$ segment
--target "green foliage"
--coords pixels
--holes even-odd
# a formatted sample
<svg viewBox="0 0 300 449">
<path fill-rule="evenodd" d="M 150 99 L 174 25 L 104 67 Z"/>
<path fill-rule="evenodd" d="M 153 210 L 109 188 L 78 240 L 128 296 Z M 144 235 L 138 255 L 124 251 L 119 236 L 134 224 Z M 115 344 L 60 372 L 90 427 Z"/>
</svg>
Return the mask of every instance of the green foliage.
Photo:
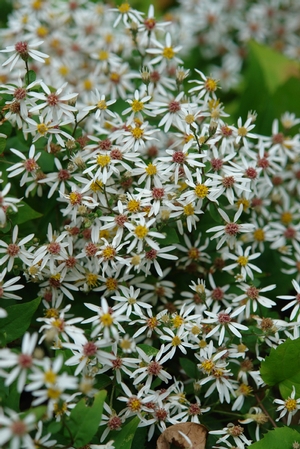
<svg viewBox="0 0 300 449">
<path fill-rule="evenodd" d="M 124 426 L 121 431 L 117 433 L 114 439 L 114 447 L 117 449 L 131 449 L 132 444 L 137 427 L 139 423 L 139 418 L 135 417 Z"/>
<path fill-rule="evenodd" d="M 26 85 L 28 85 L 35 81 L 36 79 L 36 74 L 33 70 L 29 70 L 25 75 L 25 81 Z"/>
<path fill-rule="evenodd" d="M 6 309 L 7 313 L 7 318 L 2 318 L 0 323 L 1 325 L 0 331 L 5 339 L 6 343 L 13 341 L 22 336 L 30 326 L 31 320 L 40 303 L 41 299 L 40 297 L 28 302 L 20 304 L 8 306 Z"/>
<path fill-rule="evenodd" d="M 249 449 L 292 449 L 294 441 L 300 443 L 300 433 L 293 429 L 286 427 L 280 427 L 268 432 L 261 440 L 249 446 Z"/>
<path fill-rule="evenodd" d="M 158 349 L 157 349 L 154 347 L 147 344 L 138 344 L 137 346 L 145 352 L 147 356 L 154 356 L 158 353 Z"/>
<path fill-rule="evenodd" d="M 43 215 L 31 208 L 28 204 L 23 201 L 21 201 L 18 205 L 18 211 L 12 218 L 13 224 L 18 224 L 18 225 L 41 217 Z"/>
<path fill-rule="evenodd" d="M 290 59 L 268 47 L 253 41 L 248 44 L 249 53 L 247 69 L 245 75 L 244 88 L 241 94 L 237 116 L 247 117 L 248 111 L 255 109 L 259 118 L 256 123 L 255 132 L 270 132 L 271 126 L 274 118 L 278 118 L 286 111 L 293 112 L 299 115 L 300 111 L 300 106 L 298 101 L 300 90 L 300 67 L 299 63 Z"/>
<path fill-rule="evenodd" d="M 183 369 L 185 372 L 190 378 L 197 379 L 198 375 L 198 371 L 197 364 L 192 361 L 188 358 L 180 358 L 180 365 Z"/>
<path fill-rule="evenodd" d="M 95 395 L 94 401 L 92 406 L 90 407 L 87 406 L 84 399 L 81 399 L 71 413 L 68 422 L 68 428 L 72 435 L 74 440 L 73 444 L 75 448 L 78 448 L 87 444 L 88 444 L 96 433 L 100 424 L 103 410 L 103 405 L 107 394 L 105 390 L 102 390 Z"/>
<path fill-rule="evenodd" d="M 288 397 L 292 390 L 292 387 L 295 386 L 297 396 L 300 397 L 300 339 L 290 340 L 292 339 L 287 339 L 287 340 L 276 348 L 277 349 L 272 348 L 269 356 L 262 362 L 260 372 L 265 383 L 270 386 L 278 385 L 281 393 L 284 398 Z"/>
</svg>

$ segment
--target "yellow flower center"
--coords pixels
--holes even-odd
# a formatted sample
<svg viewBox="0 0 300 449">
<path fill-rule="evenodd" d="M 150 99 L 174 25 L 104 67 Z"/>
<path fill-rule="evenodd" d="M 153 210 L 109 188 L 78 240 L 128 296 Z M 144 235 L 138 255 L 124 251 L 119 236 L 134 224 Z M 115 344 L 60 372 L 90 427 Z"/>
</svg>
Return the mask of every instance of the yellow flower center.
<svg viewBox="0 0 300 449">
<path fill-rule="evenodd" d="M 122 341 L 121 339 L 120 345 L 121 349 L 125 350 L 129 350 L 131 347 L 131 341 L 127 339 L 123 339 Z"/>
<path fill-rule="evenodd" d="M 105 100 L 100 100 L 97 104 L 98 109 L 103 110 L 107 109 L 107 105 Z"/>
<path fill-rule="evenodd" d="M 103 187 L 103 182 L 101 181 L 93 181 L 90 187 L 90 189 L 94 192 L 101 191 Z"/>
<path fill-rule="evenodd" d="M 131 262 L 132 265 L 135 266 L 139 265 L 141 261 L 141 257 L 138 255 L 136 255 L 132 257 Z"/>
<path fill-rule="evenodd" d="M 297 408 L 297 401 L 295 399 L 289 398 L 285 401 L 285 408 L 289 411 L 287 412 L 292 412 L 296 410 Z"/>
<path fill-rule="evenodd" d="M 110 162 L 111 160 L 110 156 L 106 155 L 101 155 L 101 154 L 97 156 L 97 164 L 103 167 L 107 166 Z"/>
<path fill-rule="evenodd" d="M 147 235 L 149 231 L 147 227 L 142 225 L 138 225 L 137 227 L 136 225 L 135 232 L 134 230 L 136 236 L 140 239 L 144 239 Z"/>
<path fill-rule="evenodd" d="M 238 128 L 238 135 L 242 137 L 245 137 L 246 136 L 248 131 L 247 128 L 246 129 L 243 125 L 242 127 Z"/>
<path fill-rule="evenodd" d="M 73 205 L 80 204 L 81 200 L 81 196 L 79 196 L 78 192 L 71 192 L 69 196 L 70 202 Z"/>
<path fill-rule="evenodd" d="M 193 114 L 187 114 L 187 116 L 185 118 L 185 122 L 188 124 L 192 124 L 195 120 L 195 119 Z"/>
<path fill-rule="evenodd" d="M 197 184 L 195 188 L 195 193 L 197 197 L 201 198 L 205 198 L 208 194 L 209 190 L 207 186 L 203 184 Z"/>
<path fill-rule="evenodd" d="M 184 137 L 184 143 L 188 143 L 189 141 L 194 139 L 194 138 L 193 134 L 185 134 Z"/>
<path fill-rule="evenodd" d="M 238 390 L 238 394 L 240 395 L 247 396 L 251 394 L 252 390 L 252 388 L 248 385 L 243 383 L 239 386 Z"/>
<path fill-rule="evenodd" d="M 139 211 L 140 209 L 140 201 L 136 200 L 129 200 L 127 206 L 127 208 L 131 213 L 135 213 Z"/>
<path fill-rule="evenodd" d="M 157 167 L 151 163 L 149 163 L 145 170 L 146 172 L 149 176 L 153 176 L 153 175 L 157 174 Z"/>
<path fill-rule="evenodd" d="M 236 204 L 238 209 L 241 204 L 243 205 L 243 209 L 244 211 L 248 209 L 250 206 L 250 201 L 245 198 L 241 198 L 240 200 L 239 198 Z"/>
<path fill-rule="evenodd" d="M 96 287 L 98 284 L 98 275 L 93 273 L 89 273 L 87 274 L 86 275 L 86 281 L 88 286 L 91 287 Z"/>
<path fill-rule="evenodd" d="M 201 363 L 201 367 L 206 373 L 210 373 L 214 367 L 215 366 L 212 360 L 206 360 Z"/>
<path fill-rule="evenodd" d="M 129 12 L 130 8 L 130 6 L 128 2 L 124 2 L 126 3 L 123 3 L 118 7 L 119 11 L 121 14 L 125 14 Z"/>
<path fill-rule="evenodd" d="M 176 315 L 176 316 L 172 318 L 173 326 L 176 328 L 180 327 L 184 322 L 184 320 L 180 315 Z"/>
<path fill-rule="evenodd" d="M 47 28 L 43 26 L 39 26 L 36 31 L 36 32 L 39 37 L 43 37 L 47 36 L 48 32 L 48 29 Z"/>
<path fill-rule="evenodd" d="M 66 66 L 63 65 L 59 67 L 58 71 L 61 76 L 66 77 L 69 73 L 70 69 Z"/>
<path fill-rule="evenodd" d="M 195 325 L 194 325 L 191 330 L 191 332 L 193 335 L 197 335 L 199 334 L 201 330 L 199 326 Z"/>
<path fill-rule="evenodd" d="M 105 283 L 108 290 L 113 291 L 117 289 L 118 285 L 118 283 L 116 279 L 112 278 L 108 278 Z"/>
<path fill-rule="evenodd" d="M 258 228 L 260 229 L 256 229 L 253 234 L 255 240 L 261 242 L 259 241 L 264 241 L 265 239 L 265 234 L 263 230 L 263 229 Z"/>
<path fill-rule="evenodd" d="M 59 399 L 61 392 L 59 389 L 51 388 L 50 387 L 47 391 L 47 395 L 49 399 L 55 400 Z"/>
<path fill-rule="evenodd" d="M 130 402 L 129 406 L 131 411 L 139 411 L 141 407 L 141 401 L 137 398 L 132 398 L 131 400 L 130 398 Z"/>
<path fill-rule="evenodd" d="M 113 71 L 110 75 L 110 79 L 112 82 L 117 84 L 118 82 L 119 84 L 120 79 L 120 75 L 118 73 L 114 72 Z"/>
<path fill-rule="evenodd" d="M 207 346 L 207 342 L 204 340 L 200 340 L 198 344 L 200 348 L 205 348 Z"/>
<path fill-rule="evenodd" d="M 39 124 L 37 124 L 37 130 L 39 134 L 44 135 L 48 132 L 49 128 L 43 123 Z"/>
<path fill-rule="evenodd" d="M 168 59 L 172 59 L 174 57 L 175 53 L 172 47 L 165 47 L 163 50 L 162 54 L 164 58 Z"/>
<path fill-rule="evenodd" d="M 134 127 L 136 128 L 132 128 L 131 131 L 132 136 L 137 140 L 141 138 L 143 136 L 144 132 L 144 130 L 138 127 Z"/>
<path fill-rule="evenodd" d="M 183 211 L 186 216 L 189 216 L 194 215 L 194 208 L 192 204 L 191 203 L 185 206 L 184 207 Z"/>
<path fill-rule="evenodd" d="M 114 259 L 116 252 L 114 248 L 110 246 L 108 246 L 102 251 L 102 255 L 105 260 L 110 260 Z"/>
<path fill-rule="evenodd" d="M 103 314 L 100 318 L 101 322 L 103 325 L 103 326 L 107 327 L 111 326 L 113 322 L 113 318 L 112 317 L 109 313 L 107 313 Z"/>
<path fill-rule="evenodd" d="M 83 85 L 84 89 L 89 91 L 90 90 L 93 88 L 93 82 L 89 79 L 87 79 L 83 81 Z"/>
<path fill-rule="evenodd" d="M 60 404 L 56 403 L 54 404 L 53 408 L 55 416 L 60 416 L 66 413 L 67 409 L 67 405 L 66 402 L 64 402 Z"/>
<path fill-rule="evenodd" d="M 218 85 L 217 81 L 211 78 L 207 78 L 207 79 L 205 83 L 205 89 L 210 92 L 213 92 L 217 90 L 218 86 Z"/>
<path fill-rule="evenodd" d="M 44 372 L 44 381 L 45 383 L 49 383 L 54 384 L 56 381 L 57 377 L 55 373 L 51 370 Z"/>
<path fill-rule="evenodd" d="M 288 212 L 283 212 L 281 215 L 281 222 L 286 225 L 292 222 L 293 218 L 293 217 L 292 213 Z"/>
<path fill-rule="evenodd" d="M 109 55 L 109 53 L 108 52 L 104 50 L 100 50 L 98 54 L 98 56 L 99 60 L 103 61 L 108 59 Z"/>
<path fill-rule="evenodd" d="M 188 255 L 189 259 L 196 260 L 199 258 L 199 250 L 195 247 L 191 247 L 188 252 Z"/>
<path fill-rule="evenodd" d="M 171 344 L 172 342 L 172 346 L 179 346 L 181 344 L 181 340 L 178 336 L 174 336 L 176 337 L 173 337 Z"/>
<path fill-rule="evenodd" d="M 43 3 L 43 1 L 41 0 L 34 0 L 31 4 L 32 8 L 36 10 L 38 10 L 42 9 Z"/>
<path fill-rule="evenodd" d="M 53 308 L 50 308 L 49 310 L 48 308 L 45 314 L 45 317 L 48 318 L 58 318 L 59 314 L 57 309 Z"/>
<path fill-rule="evenodd" d="M 144 106 L 143 102 L 136 99 L 134 99 L 132 103 L 131 107 L 134 112 L 138 112 L 142 110 L 144 107 Z"/>
<path fill-rule="evenodd" d="M 238 352 L 245 352 L 247 348 L 244 344 L 240 343 L 237 347 Z"/>
<path fill-rule="evenodd" d="M 246 266 L 248 262 L 248 258 L 244 256 L 239 256 L 237 260 L 237 263 L 242 266 L 244 267 Z"/>
</svg>

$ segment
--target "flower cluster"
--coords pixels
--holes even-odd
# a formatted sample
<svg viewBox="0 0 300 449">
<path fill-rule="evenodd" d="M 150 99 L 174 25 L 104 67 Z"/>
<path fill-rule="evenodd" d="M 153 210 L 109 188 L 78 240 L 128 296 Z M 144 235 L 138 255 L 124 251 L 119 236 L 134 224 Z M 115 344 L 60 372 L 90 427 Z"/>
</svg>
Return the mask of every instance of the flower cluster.
<svg viewBox="0 0 300 449">
<path fill-rule="evenodd" d="M 221 429 L 215 418 L 221 408 L 244 419 L 245 424 L 257 423 L 267 431 L 273 418 L 262 413 L 258 395 L 265 390 L 258 364 L 286 339 L 299 337 L 300 253 L 299 198 L 300 186 L 300 134 L 293 131 L 300 120 L 290 112 L 274 121 L 270 137 L 255 132 L 255 113 L 239 118 L 234 125 L 218 97 L 219 82 L 198 69 L 191 71 L 182 66 L 186 50 L 178 30 L 188 26 L 172 21 L 159 22 L 151 5 L 145 15 L 125 2 L 116 8 L 86 1 L 66 2 L 20 0 L 9 19 L 8 30 L 2 30 L 1 109 L 5 146 L 0 197 L 0 268 L 1 320 L 14 315 L 14 307 L 28 306 L 29 325 L 11 341 L 4 331 L 0 359 L 0 377 L 5 387 L 30 396 L 32 409 L 46 403 L 42 418 L 33 413 L 22 414 L 19 406 L 4 398 L 0 414 L 2 442 L 10 447 L 65 447 L 66 435 L 50 423 L 65 422 L 82 398 L 90 404 L 98 391 L 106 388 L 108 393 L 99 428 L 90 448 L 109 447 L 134 416 L 150 443 L 169 426 L 180 422 L 202 423 L 210 429 L 213 443 L 247 447 L 253 439 L 236 421 Z M 269 262 L 271 256 L 282 265 L 282 272 L 291 282 L 297 294 L 274 293 L 278 277 Z M 288 400 L 275 399 L 282 420 L 287 415 L 288 425 L 300 407 L 294 387 Z M 18 352 L 8 343 L 22 336 Z M 33 310 L 34 297 L 38 296 L 42 303 Z M 187 9 L 190 2 L 180 2 Z M 272 415 L 277 407 L 271 403 Z"/>
</svg>

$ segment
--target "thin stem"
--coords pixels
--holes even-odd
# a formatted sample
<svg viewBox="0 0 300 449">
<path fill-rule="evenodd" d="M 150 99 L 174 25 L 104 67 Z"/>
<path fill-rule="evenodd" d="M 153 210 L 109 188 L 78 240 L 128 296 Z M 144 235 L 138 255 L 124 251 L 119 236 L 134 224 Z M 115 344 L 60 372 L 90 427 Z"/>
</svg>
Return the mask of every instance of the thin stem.
<svg viewBox="0 0 300 449">
<path fill-rule="evenodd" d="M 258 403 L 267 417 L 268 417 L 269 421 L 272 423 L 273 427 L 278 427 L 277 425 L 264 406 L 262 402 L 258 396 L 259 395 L 255 394 L 255 397 Z"/>
</svg>

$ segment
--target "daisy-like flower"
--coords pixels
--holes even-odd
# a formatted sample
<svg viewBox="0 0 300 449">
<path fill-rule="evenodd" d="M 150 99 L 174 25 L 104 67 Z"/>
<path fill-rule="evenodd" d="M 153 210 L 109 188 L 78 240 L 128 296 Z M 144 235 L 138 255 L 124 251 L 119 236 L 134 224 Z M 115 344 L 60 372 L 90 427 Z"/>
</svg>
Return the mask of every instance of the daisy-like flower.
<svg viewBox="0 0 300 449">
<path fill-rule="evenodd" d="M 197 167 L 196 172 L 196 181 L 187 179 L 186 184 L 193 189 L 188 189 L 184 191 L 179 199 L 184 198 L 190 201 L 195 201 L 202 206 L 204 199 L 206 198 L 210 201 L 217 202 L 217 197 L 219 197 L 222 193 L 219 188 L 213 188 L 214 183 L 211 179 L 207 178 L 203 183 L 202 176 L 200 171 Z"/>
<path fill-rule="evenodd" d="M 263 307 L 271 308 L 277 304 L 273 301 L 260 294 L 268 291 L 272 290 L 277 286 L 274 284 L 262 288 L 258 288 L 253 285 L 251 285 L 244 283 L 242 283 L 237 285 L 244 293 L 235 297 L 232 301 L 233 303 L 240 302 L 246 303 L 245 314 L 245 318 L 249 318 L 252 312 L 256 312 L 259 303 Z"/>
<path fill-rule="evenodd" d="M 161 67 L 165 67 L 169 62 L 174 61 L 181 64 L 184 62 L 176 54 L 181 50 L 182 46 L 178 46 L 172 47 L 172 41 L 171 34 L 167 32 L 165 39 L 165 45 L 164 45 L 154 38 L 152 38 L 152 42 L 157 48 L 150 48 L 146 49 L 146 52 L 153 55 L 158 55 L 153 59 L 151 60 L 151 64 L 155 65 L 161 61 Z"/>
<path fill-rule="evenodd" d="M 24 288 L 24 285 L 20 284 L 15 284 L 22 278 L 19 276 L 17 276 L 10 279 L 4 282 L 3 282 L 6 276 L 7 272 L 7 268 L 6 269 L 5 267 L 0 275 L 0 299 L 18 299 L 16 300 L 22 299 L 21 297 L 10 292 L 12 292 Z"/>
<path fill-rule="evenodd" d="M 160 335 L 160 339 L 167 343 L 165 349 L 165 354 L 162 360 L 162 364 L 163 363 L 168 360 L 173 358 L 177 348 L 184 354 L 188 354 L 186 348 L 189 348 L 193 345 L 187 341 L 188 336 L 189 332 L 185 330 L 183 325 L 174 331 L 168 328 L 163 328 L 163 332 L 165 332 L 165 334 Z"/>
<path fill-rule="evenodd" d="M 92 104 L 91 106 L 87 106 L 82 109 L 82 112 L 88 112 L 93 111 L 94 113 L 94 117 L 97 121 L 98 120 L 107 116 L 107 115 L 112 118 L 116 117 L 115 113 L 108 108 L 117 101 L 115 100 L 117 99 L 106 100 L 106 97 L 103 93 L 102 96 L 97 88 L 94 93 L 92 93 L 93 97 L 91 102 Z"/>
<path fill-rule="evenodd" d="M 135 117 L 139 118 L 141 121 L 143 118 L 143 112 L 147 115 L 153 115 L 150 111 L 152 108 L 151 104 L 146 104 L 152 97 L 149 95 L 140 98 L 140 94 L 138 90 L 135 90 L 134 96 L 134 100 L 128 99 L 127 101 L 130 105 L 130 107 L 123 110 L 122 114 L 125 115 L 130 114 L 129 118 L 127 120 L 128 124 L 132 123 Z"/>
<path fill-rule="evenodd" d="M 157 140 L 152 135 L 157 132 L 157 129 L 151 129 L 148 122 L 141 122 L 140 120 L 136 120 L 129 126 L 129 130 L 127 131 L 122 130 L 121 135 L 121 139 L 118 139 L 116 143 L 118 144 L 122 144 L 124 150 L 128 150 L 130 149 L 134 151 L 140 150 L 141 147 L 145 147 L 145 142 L 152 140 Z"/>
<path fill-rule="evenodd" d="M 231 423 L 229 423 L 226 427 L 221 430 L 210 431 L 209 433 L 215 435 L 225 435 L 223 436 L 217 440 L 217 444 L 220 443 L 228 442 L 227 440 L 231 438 L 233 438 L 234 442 L 237 446 L 239 448 L 244 448 L 244 445 L 250 445 L 252 441 L 247 439 L 247 438 L 244 434 L 244 428 L 239 425 L 235 425 Z"/>
<path fill-rule="evenodd" d="M 0 415 L 0 436 L 1 444 L 4 445 L 9 444 L 10 449 L 17 449 L 21 447 L 25 447 L 28 449 L 35 449 L 35 444 L 30 435 L 30 431 L 34 430 L 36 420 L 36 416 L 32 413 L 28 413 L 25 417 L 21 419 L 20 415 L 16 412 L 10 409 L 6 408 L 4 413 L 1 408 Z"/>
<path fill-rule="evenodd" d="M 249 132 L 256 126 L 253 123 L 252 117 L 250 116 L 243 125 L 242 123 L 242 119 L 240 116 L 237 123 L 238 127 L 235 131 L 236 136 L 235 143 L 238 144 L 242 145 L 247 149 L 249 148 L 249 144 L 247 139 L 252 138 L 257 139 L 259 135 Z"/>
<path fill-rule="evenodd" d="M 174 183 L 177 184 L 180 176 L 185 182 L 184 175 L 186 179 L 193 183 L 192 173 L 195 167 L 204 167 L 203 163 L 198 160 L 204 157 L 204 155 L 198 153 L 178 150 L 177 151 L 170 149 L 165 151 L 169 156 L 158 157 L 158 160 L 169 164 L 169 170 L 174 176 Z"/>
<path fill-rule="evenodd" d="M 93 329 L 91 335 L 91 339 L 103 332 L 104 338 L 109 342 L 112 336 L 117 342 L 119 339 L 119 332 L 126 333 L 120 323 L 120 322 L 125 321 L 129 321 L 127 316 L 122 315 L 122 311 L 118 310 L 112 310 L 109 306 L 105 297 L 101 298 L 101 307 L 95 305 L 90 303 L 85 303 L 85 306 L 92 311 L 96 312 L 96 315 L 83 321 L 83 323 L 93 323 Z"/>
<path fill-rule="evenodd" d="M 18 226 L 16 225 L 13 230 L 11 243 L 8 244 L 2 240 L 0 240 L 0 253 L 4 254 L 0 260 L 0 266 L 7 262 L 7 270 L 11 271 L 14 265 L 16 259 L 20 259 L 25 265 L 29 266 L 31 262 L 30 263 L 30 259 L 32 259 L 32 255 L 26 250 L 25 245 L 27 243 L 34 237 L 34 234 L 30 234 L 18 241 Z"/>
<path fill-rule="evenodd" d="M 162 365 L 165 360 L 164 354 L 166 349 L 163 343 L 155 356 L 153 355 L 148 356 L 141 348 L 137 347 L 136 349 L 140 357 L 140 366 L 142 367 L 136 369 L 131 375 L 134 380 L 133 385 L 139 385 L 146 377 L 146 382 L 144 386 L 145 391 L 149 391 L 153 380 L 153 378 L 160 378 L 163 382 L 167 383 L 173 377 L 165 370 L 164 370 Z"/>
<path fill-rule="evenodd" d="M 110 297 L 116 301 L 116 303 L 113 307 L 113 310 L 117 310 L 121 313 L 126 312 L 128 319 L 133 311 L 137 316 L 142 314 L 141 308 L 151 308 L 151 305 L 143 301 L 139 301 L 138 298 L 140 293 L 140 289 L 134 289 L 134 286 L 126 287 L 120 284 L 120 289 L 123 295 L 117 295 Z"/>
<path fill-rule="evenodd" d="M 195 70 L 200 76 L 202 80 L 191 80 L 188 82 L 197 84 L 198 85 L 194 87 L 189 90 L 189 93 L 193 93 L 192 94 L 197 91 L 198 99 L 201 99 L 203 96 L 205 101 L 210 97 L 214 99 L 216 99 L 217 98 L 215 93 L 218 88 L 219 88 L 218 84 L 218 80 L 215 79 L 211 77 L 206 77 L 200 70 L 196 69 Z"/>
<path fill-rule="evenodd" d="M 292 418 L 297 412 L 300 408 L 300 398 L 295 399 L 296 391 L 295 392 L 295 388 L 293 385 L 291 395 L 286 400 L 276 399 L 273 402 L 279 405 L 275 411 L 280 412 L 280 416 L 275 420 L 278 421 L 287 414 L 287 425 L 288 427 L 291 423 Z"/>
<path fill-rule="evenodd" d="M 252 407 L 248 410 L 250 411 L 245 415 L 246 419 L 238 421 L 242 424 L 246 424 L 254 422 L 256 423 L 255 437 L 258 442 L 260 439 L 260 429 L 262 425 L 267 423 L 269 418 L 268 417 L 259 407 Z"/>
<path fill-rule="evenodd" d="M 202 320 L 203 323 L 216 324 L 211 331 L 207 334 L 207 338 L 208 338 L 215 334 L 219 332 L 218 346 L 220 346 L 224 340 L 225 334 L 226 329 L 228 329 L 235 335 L 241 339 L 242 336 L 239 330 L 248 330 L 248 327 L 232 320 L 234 317 L 238 317 L 241 312 L 245 309 L 246 305 L 242 305 L 232 312 L 230 307 L 223 311 L 220 311 L 216 313 L 208 311 L 203 312 L 211 318 L 206 318 Z"/>
<path fill-rule="evenodd" d="M 128 222 L 125 223 L 126 228 L 129 230 L 129 234 L 125 238 L 125 240 L 132 239 L 127 249 L 128 255 L 136 246 L 139 253 L 143 251 L 145 243 L 151 248 L 158 251 L 160 248 L 158 244 L 152 238 L 164 239 L 165 235 L 161 233 L 155 231 L 151 231 L 151 225 L 156 221 L 155 217 L 147 221 L 146 222 L 145 217 L 140 217 L 140 219 L 134 223 Z"/>
<path fill-rule="evenodd" d="M 231 259 L 235 262 L 229 265 L 228 265 L 223 268 L 224 271 L 229 271 L 234 269 L 238 267 L 241 271 L 240 272 L 240 276 L 242 281 L 246 281 L 247 275 L 250 279 L 254 278 L 252 270 L 261 273 L 261 269 L 249 262 L 249 261 L 257 258 L 262 254 L 260 253 L 249 254 L 252 246 L 248 246 L 244 252 L 240 245 L 237 245 L 237 255 L 232 254 L 228 252 L 225 257 L 227 259 Z"/>
<path fill-rule="evenodd" d="M 300 288 L 299 284 L 296 280 L 292 280 L 292 284 L 297 294 L 293 295 L 285 295 L 277 296 L 277 299 L 278 298 L 290 301 L 290 302 L 280 310 L 284 311 L 292 307 L 294 307 L 293 308 L 290 315 L 290 321 L 294 320 L 295 316 L 296 317 L 298 322 L 298 314 L 300 307 Z"/>
<path fill-rule="evenodd" d="M 20 58 L 27 63 L 30 57 L 36 61 L 44 63 L 44 61 L 50 56 L 46 54 L 35 49 L 37 47 L 43 43 L 43 41 L 29 43 L 25 41 L 18 41 L 15 45 L 6 47 L 6 49 L 0 50 L 2 52 L 13 52 L 13 55 L 8 58 L 1 66 L 5 66 L 11 64 L 10 69 L 11 71 Z"/>
<path fill-rule="evenodd" d="M 29 117 L 26 118 L 26 122 L 28 126 L 24 131 L 25 136 L 27 137 L 27 134 L 31 134 L 33 137 L 33 142 L 35 142 L 42 137 L 48 138 L 47 148 L 50 153 L 50 145 L 54 136 L 58 144 L 64 148 L 65 144 L 63 137 L 67 140 L 71 140 L 74 141 L 74 138 L 68 133 L 62 129 L 59 128 L 71 123 L 75 120 L 69 118 L 63 121 L 52 121 L 48 122 L 44 120 L 44 118 L 41 114 L 39 117 L 39 122 L 36 121 Z"/>
<path fill-rule="evenodd" d="M 27 182 L 30 175 L 35 177 L 35 174 L 40 168 L 37 162 L 42 152 L 35 154 L 35 146 L 36 145 L 32 144 L 29 151 L 28 158 L 20 151 L 11 147 L 10 151 L 19 157 L 22 161 L 15 164 L 8 168 L 7 167 L 7 171 L 11 173 L 7 174 L 9 178 L 16 176 L 24 172 L 20 181 L 20 186 L 23 186 Z"/>
<path fill-rule="evenodd" d="M 65 83 L 55 91 L 51 91 L 49 87 L 42 81 L 40 81 L 40 85 L 44 91 L 44 93 L 41 93 L 32 91 L 29 95 L 42 102 L 33 107 L 28 111 L 31 113 L 35 113 L 38 111 L 43 110 L 43 114 L 46 122 L 53 120 L 54 121 L 60 121 L 60 120 L 64 114 L 72 120 L 74 119 L 74 114 L 77 110 L 77 108 L 69 104 L 69 102 L 75 102 L 78 95 L 77 93 L 64 94 L 63 92 L 69 83 Z"/>
<path fill-rule="evenodd" d="M 58 158 L 54 158 L 54 163 L 57 169 L 55 172 L 46 174 L 45 178 L 39 180 L 38 182 L 43 184 L 47 184 L 50 188 L 48 194 L 48 198 L 52 197 L 58 190 L 61 194 L 65 194 L 67 185 L 75 187 L 75 183 L 72 182 L 71 178 L 71 174 L 69 170 L 64 168 Z"/>
<path fill-rule="evenodd" d="M 219 208 L 218 211 L 221 216 L 224 220 L 226 224 L 222 225 L 216 226 L 207 230 L 207 232 L 215 232 L 217 233 L 210 238 L 213 239 L 221 237 L 218 243 L 216 248 L 217 250 L 226 242 L 231 250 L 235 246 L 238 233 L 245 233 L 253 231 L 254 225 L 249 223 L 238 224 L 237 222 L 241 215 L 243 211 L 243 205 L 241 204 L 238 210 L 234 216 L 234 220 L 231 222 L 228 216 L 225 211 Z"/>
<path fill-rule="evenodd" d="M 112 27 L 116 27 L 120 22 L 121 21 L 123 21 L 124 25 L 129 28 L 130 26 L 130 21 L 131 21 L 137 24 L 141 23 L 143 19 L 143 13 L 137 10 L 133 9 L 127 1 L 124 2 L 116 8 L 109 9 L 111 10 L 109 11 L 117 12 L 119 13 Z"/>
<path fill-rule="evenodd" d="M 17 390 L 20 394 L 24 388 L 27 378 L 28 373 L 38 361 L 34 359 L 32 355 L 36 347 L 38 336 L 37 332 L 31 335 L 27 332 L 26 332 L 22 340 L 21 348 L 21 352 L 19 354 L 12 352 L 9 348 L 5 348 L 0 350 L 0 368 L 13 368 L 7 376 L 6 374 L 5 385 L 11 385 L 17 378 Z"/>
<path fill-rule="evenodd" d="M 201 232 L 193 244 L 187 234 L 183 235 L 185 246 L 181 244 L 175 244 L 176 248 L 180 251 L 184 253 L 184 256 L 178 258 L 177 265 L 184 264 L 184 268 L 191 264 L 195 263 L 199 264 L 200 263 L 210 263 L 210 256 L 203 251 L 208 247 L 209 241 L 208 237 L 203 241 Z"/>
</svg>

